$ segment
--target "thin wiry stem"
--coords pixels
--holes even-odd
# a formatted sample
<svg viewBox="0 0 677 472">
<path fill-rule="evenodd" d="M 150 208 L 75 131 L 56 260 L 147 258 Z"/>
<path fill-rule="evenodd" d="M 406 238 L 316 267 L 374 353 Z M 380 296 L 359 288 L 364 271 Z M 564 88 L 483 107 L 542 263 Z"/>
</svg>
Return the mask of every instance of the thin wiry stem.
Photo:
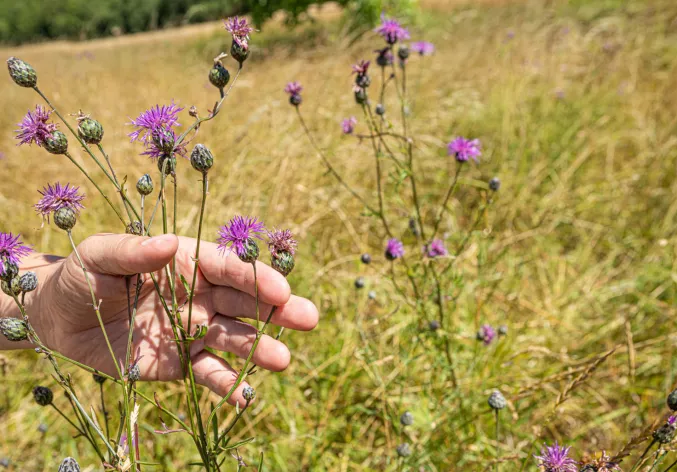
<svg viewBox="0 0 677 472">
<path fill-rule="evenodd" d="M 202 195 L 199 218 L 198 225 L 194 265 L 193 276 L 191 286 L 191 291 L 189 295 L 189 300 L 187 326 L 190 333 L 192 318 L 193 302 L 199 267 L 199 258 L 201 238 L 205 208 L 208 191 L 208 175 L 205 171 L 203 174 L 203 184 Z"/>
</svg>

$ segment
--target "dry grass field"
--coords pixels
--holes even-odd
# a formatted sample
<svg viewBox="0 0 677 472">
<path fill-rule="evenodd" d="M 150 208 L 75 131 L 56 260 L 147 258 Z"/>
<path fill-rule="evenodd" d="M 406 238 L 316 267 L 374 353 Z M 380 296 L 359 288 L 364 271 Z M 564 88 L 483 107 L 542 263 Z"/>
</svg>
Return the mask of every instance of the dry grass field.
<svg viewBox="0 0 677 472">
<path fill-rule="evenodd" d="M 664 397 L 676 385 L 677 211 L 677 4 L 671 0 L 551 0 L 460 2 L 430 0 L 412 30 L 414 38 L 435 42 L 435 56 L 411 59 L 411 120 L 425 202 L 439 201 L 451 175 L 445 144 L 458 134 L 481 138 L 485 152 L 480 164 L 464 175 L 451 205 L 454 216 L 444 229 L 452 246 L 462 240 L 476 209 L 476 190 L 496 174 L 503 183 L 496 200 L 456 263 L 458 277 L 463 276 L 456 307 L 457 331 L 432 334 L 395 295 L 384 264 L 359 265 L 359 254 L 369 251 L 379 260 L 383 245 L 374 220 L 328 175 L 310 146 L 282 90 L 289 80 L 305 84 L 303 111 L 320 144 L 352 185 L 373 198 L 373 165 L 367 145 L 340 135 L 340 119 L 360 113 L 351 94 L 350 66 L 381 44 L 369 33 L 356 38 L 342 29 L 339 17 L 327 11 L 320 22 L 290 32 L 273 22 L 255 36 L 252 56 L 219 117 L 201 129 L 199 139 L 215 152 L 205 234 L 214 240 L 217 227 L 237 213 L 260 215 L 265 221 L 292 228 L 299 236 L 300 250 L 290 282 L 295 291 L 312 299 L 321 310 L 321 323 L 314 332 L 283 334 L 292 352 L 292 365 L 282 374 L 257 373 L 251 380 L 259 399 L 237 430 L 236 438 L 256 437 L 239 451 L 249 463 L 264 450 L 268 471 L 483 471 L 499 456 L 502 471 L 537 470 L 532 456 L 544 441 L 572 445 L 576 459 L 605 450 L 614 455 L 635 435 L 665 415 Z M 172 101 L 206 111 L 216 98 L 206 76 L 211 59 L 230 44 L 217 23 L 180 30 L 84 43 L 56 43 L 0 50 L 3 56 L 21 56 L 38 70 L 40 86 L 65 113 L 88 112 L 105 126 L 105 143 L 119 173 L 132 181 L 156 168 L 127 137 L 129 119 L 148 107 Z M 82 185 L 89 197 L 75 236 L 120 229 L 100 198 L 69 163 L 38 148 L 16 147 L 12 130 L 39 96 L 0 79 L 0 230 L 19 232 L 40 251 L 66 255 L 69 242 L 41 222 L 31 207 L 38 197 L 37 188 L 56 180 Z M 52 384 L 49 364 L 30 353 L 0 353 L 0 458 L 10 458 L 12 471 L 55 470 L 64 455 L 78 457 L 84 470 L 95 470 L 95 457 L 54 412 L 35 405 L 29 392 L 35 384 Z M 187 470 L 196 457 L 191 442 L 179 435 L 158 436 L 154 407 L 143 404 L 141 453 L 158 466 L 146 470 Z M 195 173 L 185 164 L 177 173 L 181 189 L 179 232 L 194 235 L 201 189 Z M 504 392 L 510 404 L 503 417 L 501 443 L 493 440 L 493 418 L 485 400 L 496 386 Z M 437 340 L 446 335 L 458 348 L 458 388 L 452 388 Z M 405 235 L 409 217 L 392 182 L 385 187 L 396 231 Z M 509 335 L 486 349 L 474 340 L 478 326 L 487 323 L 509 326 Z M 75 371 L 82 393 L 96 407 L 99 391 L 89 377 Z M 178 386 L 145 384 L 140 388 L 173 402 Z M 414 452 L 404 465 L 397 462 L 394 449 L 407 435 Z M 404 433 L 398 423 L 403 410 L 412 411 L 416 423 Z M 76 157 L 98 178 L 104 178 L 73 145 Z M 352 282 L 360 274 L 367 279 L 368 289 L 356 293 Z M 367 290 L 376 291 L 376 301 L 367 298 Z"/>
</svg>

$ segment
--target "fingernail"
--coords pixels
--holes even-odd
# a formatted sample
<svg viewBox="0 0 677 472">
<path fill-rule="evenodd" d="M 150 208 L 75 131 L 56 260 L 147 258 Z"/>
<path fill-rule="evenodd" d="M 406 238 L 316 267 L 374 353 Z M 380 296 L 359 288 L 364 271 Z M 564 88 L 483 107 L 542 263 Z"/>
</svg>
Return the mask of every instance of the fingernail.
<svg viewBox="0 0 677 472">
<path fill-rule="evenodd" d="M 162 235 L 156 236 L 146 240 L 141 243 L 141 246 L 146 246 L 151 245 L 158 248 L 171 244 L 175 237 L 173 234 L 164 234 Z"/>
</svg>

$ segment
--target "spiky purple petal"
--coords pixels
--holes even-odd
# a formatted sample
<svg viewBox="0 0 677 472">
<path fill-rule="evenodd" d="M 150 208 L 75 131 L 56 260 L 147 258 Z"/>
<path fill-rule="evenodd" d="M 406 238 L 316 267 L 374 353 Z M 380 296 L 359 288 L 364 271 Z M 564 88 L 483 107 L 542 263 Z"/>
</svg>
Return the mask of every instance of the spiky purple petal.
<svg viewBox="0 0 677 472">
<path fill-rule="evenodd" d="M 37 105 L 34 112 L 28 111 L 21 123 L 18 123 L 19 129 L 15 130 L 18 134 L 15 138 L 20 140 L 19 145 L 35 143 L 42 148 L 44 140 L 48 137 L 57 129 L 57 125 L 48 121 L 52 112 L 41 106 Z"/>
<path fill-rule="evenodd" d="M 374 31 L 383 37 L 388 44 L 392 45 L 401 40 L 409 39 L 410 37 L 408 30 L 401 26 L 401 24 L 396 20 L 387 18 L 384 13 L 381 16 L 381 24 Z"/>
<path fill-rule="evenodd" d="M 179 126 L 177 114 L 184 109 L 178 106 L 172 101 L 170 105 L 157 105 L 141 113 L 136 119 L 132 119 L 129 124 L 134 126 L 138 129 L 127 135 L 130 137 L 131 142 L 140 141 L 146 143 L 152 140 L 153 133 L 161 129 L 170 129 L 175 126 Z"/>
<path fill-rule="evenodd" d="M 20 236 L 18 233 L 16 236 L 11 233 L 0 232 L 0 260 L 19 265 L 21 259 L 29 254 L 34 250 L 30 247 L 25 245 L 19 240 Z M 4 264 L 0 264 L 0 275 L 4 275 L 5 271 Z"/>
<path fill-rule="evenodd" d="M 248 47 L 249 35 L 256 30 L 250 26 L 249 26 L 246 19 L 235 16 L 236 17 L 231 17 L 224 21 L 224 28 L 232 35 L 233 39 L 237 44 L 246 49 Z"/>
<path fill-rule="evenodd" d="M 293 237 L 291 231 L 287 229 L 285 230 L 276 229 L 273 231 L 267 233 L 269 240 L 268 244 L 271 255 L 275 258 L 281 252 L 287 252 L 294 255 L 297 247 L 297 242 Z"/>
<path fill-rule="evenodd" d="M 569 456 L 570 447 L 559 446 L 557 442 L 552 446 L 544 444 L 541 450 L 540 456 L 534 456 L 539 462 L 539 466 L 543 468 L 547 472 L 577 472 L 577 462 L 571 458 Z"/>
<path fill-rule="evenodd" d="M 243 216 L 237 215 L 226 224 L 220 228 L 218 232 L 219 236 L 217 240 L 218 244 L 218 250 L 223 253 L 234 249 L 238 257 L 245 255 L 245 244 L 249 238 L 254 238 L 262 240 L 261 234 L 265 231 L 264 223 L 260 221 L 255 217 Z"/>
<path fill-rule="evenodd" d="M 456 160 L 460 162 L 466 162 L 471 158 L 477 162 L 479 157 L 481 156 L 481 145 L 478 139 L 471 140 L 461 137 L 457 137 L 447 145 L 448 155 L 451 155 L 455 156 Z"/>
<path fill-rule="evenodd" d="M 42 196 L 38 203 L 34 205 L 36 211 L 44 217 L 48 217 L 52 213 L 62 208 L 67 207 L 77 213 L 83 208 L 82 202 L 86 196 L 79 193 L 79 187 L 71 186 L 68 182 L 64 187 L 58 182 L 53 185 L 51 184 L 38 191 Z"/>
</svg>

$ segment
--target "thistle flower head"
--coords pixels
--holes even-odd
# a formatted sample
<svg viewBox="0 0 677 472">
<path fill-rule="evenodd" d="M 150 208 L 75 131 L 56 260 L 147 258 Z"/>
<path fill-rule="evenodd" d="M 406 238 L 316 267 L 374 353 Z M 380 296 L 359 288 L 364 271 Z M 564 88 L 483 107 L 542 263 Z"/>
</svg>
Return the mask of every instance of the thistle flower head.
<svg viewBox="0 0 677 472">
<path fill-rule="evenodd" d="M 47 219 L 50 214 L 62 208 L 67 207 L 77 213 L 84 207 L 81 202 L 84 200 L 85 196 L 79 192 L 79 187 L 72 186 L 68 183 L 64 186 L 57 182 L 53 185 L 51 184 L 38 191 L 42 196 L 38 203 L 34 205 L 37 212 Z"/>
<path fill-rule="evenodd" d="M 426 251 L 426 255 L 431 258 L 448 255 L 448 252 L 445 246 L 443 241 L 440 239 L 435 239 L 427 246 Z"/>
<path fill-rule="evenodd" d="M 286 86 L 284 90 L 287 93 L 291 96 L 296 95 L 300 95 L 300 94 L 303 89 L 303 87 L 299 82 L 293 81 L 294 82 L 289 82 Z"/>
<path fill-rule="evenodd" d="M 495 330 L 492 326 L 488 324 L 483 324 L 480 328 L 477 333 L 477 339 L 482 342 L 487 346 L 491 344 L 495 338 L 496 338 L 497 334 Z"/>
<path fill-rule="evenodd" d="M 278 257 L 280 253 L 285 252 L 294 255 L 297 247 L 297 241 L 294 239 L 291 231 L 287 229 L 286 230 L 274 229 L 276 230 L 266 232 L 269 239 L 268 246 L 272 257 Z"/>
<path fill-rule="evenodd" d="M 424 41 L 418 41 L 411 44 L 411 50 L 416 53 L 422 56 L 428 56 L 433 54 L 435 50 L 434 44 Z"/>
<path fill-rule="evenodd" d="M 384 13 L 381 16 L 381 24 L 374 31 L 383 37 L 388 44 L 392 45 L 401 40 L 409 39 L 410 37 L 408 30 L 402 27 L 400 23 L 396 20 L 387 18 Z"/>
<path fill-rule="evenodd" d="M 504 408 L 507 406 L 507 402 L 505 398 L 502 393 L 498 390 L 494 390 L 490 395 L 487 402 L 490 407 L 495 410 L 499 410 Z"/>
<path fill-rule="evenodd" d="M 175 126 L 179 126 L 177 114 L 184 109 L 178 106 L 172 101 L 170 105 L 157 105 L 141 113 L 136 119 L 132 119 L 129 124 L 138 128 L 129 135 L 131 142 L 137 141 L 141 141 L 145 143 L 151 141 L 153 137 L 153 133 L 162 129 L 169 129 Z"/>
<path fill-rule="evenodd" d="M 241 258 L 246 256 L 250 239 L 255 238 L 262 239 L 261 234 L 265 231 L 264 224 L 255 217 L 243 216 L 238 215 L 231 219 L 228 224 L 221 227 L 218 232 L 218 249 L 223 253 L 227 250 L 235 250 L 236 254 Z"/>
<path fill-rule="evenodd" d="M 34 87 L 37 83 L 37 75 L 34 69 L 27 63 L 15 57 L 11 57 L 7 60 L 7 64 L 10 76 L 17 85 L 24 87 Z"/>
<path fill-rule="evenodd" d="M 37 105 L 34 112 L 28 111 L 21 123 L 18 123 L 19 129 L 15 130 L 17 134 L 16 139 L 20 140 L 19 145 L 35 143 L 42 148 L 45 140 L 48 139 L 57 128 L 57 125 L 48 121 L 52 112 L 41 106 Z"/>
<path fill-rule="evenodd" d="M 71 457 L 66 457 L 62 462 L 59 467 L 58 472 L 80 472 L 80 467 L 76 460 Z"/>
<path fill-rule="evenodd" d="M 19 240 L 20 235 L 14 235 L 11 233 L 6 233 L 0 232 L 0 259 L 3 263 L 0 266 L 0 276 L 3 276 L 7 270 L 7 263 L 15 266 L 19 265 L 21 258 L 31 253 L 33 249 L 23 244 L 23 242 Z"/>
<path fill-rule="evenodd" d="M 361 60 L 360 62 L 352 66 L 352 70 L 354 74 L 363 75 L 367 74 L 370 63 L 370 61 Z"/>
<path fill-rule="evenodd" d="M 399 240 L 395 238 L 392 238 L 387 241 L 385 252 L 386 259 L 393 260 L 399 258 L 403 256 L 405 252 L 403 243 Z"/>
<path fill-rule="evenodd" d="M 544 445 L 541 450 L 540 456 L 534 456 L 539 462 L 539 466 L 544 469 L 545 472 L 577 472 L 576 461 L 569 457 L 570 447 L 559 446 L 557 442 L 552 446 Z"/>
<path fill-rule="evenodd" d="M 182 143 L 175 145 L 177 137 L 173 129 L 164 127 L 156 130 L 152 132 L 152 139 L 146 142 L 146 150 L 141 154 L 150 157 L 151 160 L 155 161 L 161 157 L 161 156 L 173 153 L 186 158 L 187 153 L 186 144 Z"/>
<path fill-rule="evenodd" d="M 249 35 L 256 30 L 250 26 L 249 26 L 246 19 L 235 16 L 236 17 L 231 17 L 224 21 L 224 27 L 232 36 L 234 41 L 240 46 L 244 48 L 248 48 Z"/>
<path fill-rule="evenodd" d="M 471 140 L 461 137 L 457 137 L 447 145 L 448 153 L 449 156 L 454 156 L 458 162 L 466 162 L 471 158 L 477 162 L 478 162 L 478 157 L 481 156 L 481 145 L 478 139 Z"/>
<path fill-rule="evenodd" d="M 342 132 L 345 134 L 352 134 L 354 130 L 354 128 L 357 123 L 357 119 L 353 116 L 350 117 L 345 119 L 344 119 L 341 124 Z"/>
</svg>

